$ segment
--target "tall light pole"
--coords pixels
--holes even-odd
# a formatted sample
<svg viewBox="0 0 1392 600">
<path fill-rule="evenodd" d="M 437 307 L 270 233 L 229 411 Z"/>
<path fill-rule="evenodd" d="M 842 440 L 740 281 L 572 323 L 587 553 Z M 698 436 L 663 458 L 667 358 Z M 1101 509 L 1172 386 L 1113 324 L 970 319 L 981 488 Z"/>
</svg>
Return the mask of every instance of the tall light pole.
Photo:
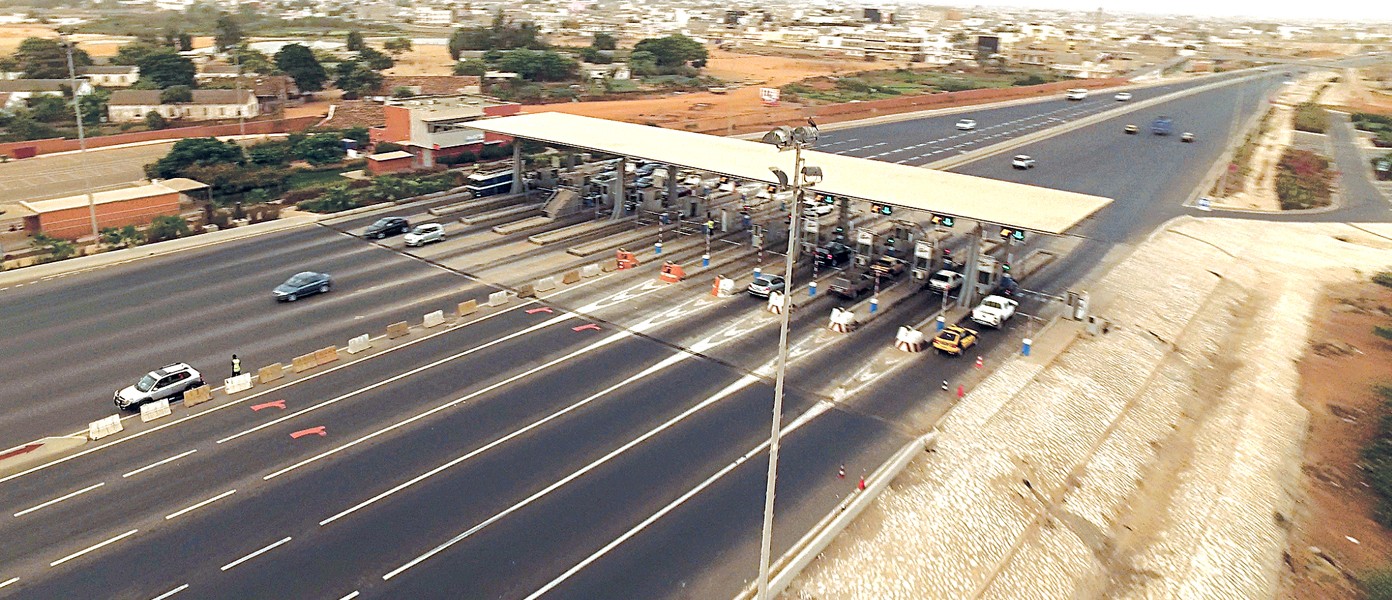
<svg viewBox="0 0 1392 600">
<path fill-rule="evenodd" d="M 73 100 L 80 150 L 85 165 L 87 163 L 84 125 L 78 85 L 75 73 L 73 54 L 73 44 L 65 34 L 61 40 L 66 50 L 66 60 L 70 78 L 70 86 L 73 96 Z M 93 236 L 99 240 L 99 230 L 95 207 L 94 197 L 91 190 L 91 186 L 87 185 L 86 197 L 88 201 L 89 213 L 91 221 Z"/>
<path fill-rule="evenodd" d="M 801 151 L 814 145 L 818 137 L 816 125 L 809 119 L 809 125 L 795 128 L 780 127 L 766 134 L 761 141 L 777 146 L 781 150 L 794 150 L 794 168 L 791 179 L 794 201 L 788 228 L 788 246 L 785 262 L 783 305 L 780 312 L 780 329 L 773 408 L 766 493 L 762 530 L 757 600 L 767 600 L 769 576 L 773 517 L 784 389 L 788 351 L 787 342 L 790 318 L 792 278 L 799 244 L 797 229 L 799 219 L 796 214 L 801 206 L 804 185 L 815 184 L 823 178 L 820 167 L 804 166 Z M 787 187 L 790 183 L 788 174 L 776 167 L 770 167 L 782 187 Z"/>
</svg>

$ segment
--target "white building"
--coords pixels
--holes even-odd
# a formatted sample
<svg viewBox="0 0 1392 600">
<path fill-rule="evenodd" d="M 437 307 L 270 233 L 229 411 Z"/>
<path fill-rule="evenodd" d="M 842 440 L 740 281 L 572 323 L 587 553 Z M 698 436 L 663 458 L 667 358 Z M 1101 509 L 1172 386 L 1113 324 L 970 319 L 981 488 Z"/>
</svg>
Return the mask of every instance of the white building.
<svg viewBox="0 0 1392 600">
<path fill-rule="evenodd" d="M 235 90 L 213 89 L 213 90 L 192 90 L 193 102 L 162 104 L 159 90 L 120 90 L 113 92 L 108 102 L 108 117 L 111 122 L 137 122 L 143 120 L 149 112 L 155 112 L 167 119 L 211 120 L 256 117 L 259 113 L 258 98 L 250 90 Z"/>
<path fill-rule="evenodd" d="M 79 69 L 82 75 L 93 84 L 102 87 L 128 87 L 134 85 L 139 77 L 139 67 L 132 65 L 112 65 L 110 66 L 86 66 Z"/>
<path fill-rule="evenodd" d="M 416 7 L 411 15 L 414 23 L 420 25 L 447 26 L 451 25 L 453 21 L 453 11 L 449 9 L 440 9 L 429 7 Z"/>
</svg>

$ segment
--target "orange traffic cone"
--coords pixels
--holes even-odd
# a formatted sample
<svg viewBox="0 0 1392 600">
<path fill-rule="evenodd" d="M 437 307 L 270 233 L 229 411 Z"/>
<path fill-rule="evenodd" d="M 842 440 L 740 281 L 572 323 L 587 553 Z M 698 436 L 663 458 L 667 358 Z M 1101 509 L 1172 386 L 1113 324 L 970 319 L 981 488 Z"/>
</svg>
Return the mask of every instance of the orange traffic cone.
<svg viewBox="0 0 1392 600">
<path fill-rule="evenodd" d="M 866 482 L 864 476 L 861 476 L 859 480 L 858 487 L 858 489 L 862 491 L 866 489 Z"/>
<path fill-rule="evenodd" d="M 838 478 L 844 479 L 845 477 L 845 468 L 843 463 L 838 470 Z"/>
</svg>

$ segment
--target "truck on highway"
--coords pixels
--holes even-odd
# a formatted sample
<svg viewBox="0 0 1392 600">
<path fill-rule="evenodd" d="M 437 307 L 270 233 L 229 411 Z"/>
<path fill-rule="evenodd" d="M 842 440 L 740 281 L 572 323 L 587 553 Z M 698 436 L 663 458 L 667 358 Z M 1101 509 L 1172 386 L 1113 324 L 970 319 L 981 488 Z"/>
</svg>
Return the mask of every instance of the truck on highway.
<svg viewBox="0 0 1392 600">
<path fill-rule="evenodd" d="M 986 297 L 972 312 L 971 317 L 974 322 L 984 325 L 997 328 L 1014 315 L 1018 306 L 1018 302 L 996 295 Z"/>
<path fill-rule="evenodd" d="M 855 300 L 872 290 L 873 282 L 864 272 L 848 272 L 833 279 L 829 288 L 831 294 Z"/>
<path fill-rule="evenodd" d="M 1159 116 L 1151 124 L 1151 132 L 1156 135 L 1166 136 L 1172 134 L 1173 130 L 1173 122 L 1171 118 L 1166 116 Z"/>
</svg>

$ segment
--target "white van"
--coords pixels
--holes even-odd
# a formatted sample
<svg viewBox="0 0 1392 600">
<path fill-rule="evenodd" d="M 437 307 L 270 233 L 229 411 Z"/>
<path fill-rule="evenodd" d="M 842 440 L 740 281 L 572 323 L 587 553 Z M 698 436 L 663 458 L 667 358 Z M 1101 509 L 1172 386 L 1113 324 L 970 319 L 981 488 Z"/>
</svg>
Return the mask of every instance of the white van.
<svg viewBox="0 0 1392 600">
<path fill-rule="evenodd" d="M 1066 91 L 1066 100 L 1082 100 L 1086 98 L 1089 90 L 1081 88 L 1076 88 L 1074 89 L 1070 89 Z"/>
</svg>

